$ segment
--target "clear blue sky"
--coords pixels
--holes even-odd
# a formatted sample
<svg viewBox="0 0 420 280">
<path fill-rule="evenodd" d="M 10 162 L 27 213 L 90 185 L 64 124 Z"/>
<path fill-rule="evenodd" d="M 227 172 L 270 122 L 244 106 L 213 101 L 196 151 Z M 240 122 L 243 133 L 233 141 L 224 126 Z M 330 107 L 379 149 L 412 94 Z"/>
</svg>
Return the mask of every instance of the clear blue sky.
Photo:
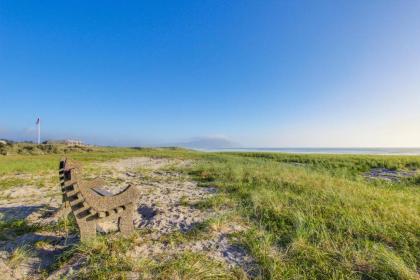
<svg viewBox="0 0 420 280">
<path fill-rule="evenodd" d="M 33 139 L 36 116 L 41 116 L 43 138 L 79 138 L 100 144 L 153 145 L 182 142 L 195 137 L 224 137 L 245 146 L 293 147 L 312 146 L 336 147 L 341 146 L 420 146 L 420 1 L 114 1 L 4 1 L 0 1 L 0 138 Z"/>
</svg>

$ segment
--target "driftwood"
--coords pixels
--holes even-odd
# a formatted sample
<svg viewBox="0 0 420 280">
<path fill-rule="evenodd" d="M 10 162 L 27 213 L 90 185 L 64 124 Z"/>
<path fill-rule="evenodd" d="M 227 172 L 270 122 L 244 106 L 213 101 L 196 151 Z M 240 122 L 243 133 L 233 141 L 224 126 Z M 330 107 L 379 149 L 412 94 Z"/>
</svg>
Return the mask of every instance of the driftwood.
<svg viewBox="0 0 420 280">
<path fill-rule="evenodd" d="M 99 189 L 106 184 L 100 177 L 90 181 L 85 181 L 81 179 L 81 165 L 70 162 L 65 158 L 60 161 L 59 170 L 59 174 L 63 199 L 63 214 L 67 215 L 72 212 L 74 215 L 80 231 L 80 238 L 83 241 L 96 236 L 96 226 L 98 222 L 118 219 L 118 226 L 121 234 L 126 235 L 130 234 L 134 230 L 133 221 L 133 214 L 139 195 L 139 191 L 133 186 L 129 186 L 119 193 L 114 195 L 104 190 Z"/>
</svg>

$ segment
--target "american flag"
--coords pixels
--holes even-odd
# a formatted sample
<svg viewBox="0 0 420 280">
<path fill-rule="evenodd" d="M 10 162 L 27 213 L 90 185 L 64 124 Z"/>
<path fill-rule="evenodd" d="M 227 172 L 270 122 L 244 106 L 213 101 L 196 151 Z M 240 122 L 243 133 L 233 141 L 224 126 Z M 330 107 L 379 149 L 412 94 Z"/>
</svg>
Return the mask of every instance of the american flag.
<svg viewBox="0 0 420 280">
<path fill-rule="evenodd" d="M 40 118 L 38 117 L 36 122 L 37 126 L 40 122 Z"/>
</svg>

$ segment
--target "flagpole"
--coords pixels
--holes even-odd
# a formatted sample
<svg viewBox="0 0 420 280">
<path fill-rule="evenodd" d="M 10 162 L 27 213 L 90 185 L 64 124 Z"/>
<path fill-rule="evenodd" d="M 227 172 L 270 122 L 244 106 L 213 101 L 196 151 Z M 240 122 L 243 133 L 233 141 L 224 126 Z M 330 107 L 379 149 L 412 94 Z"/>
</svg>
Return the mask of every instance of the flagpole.
<svg viewBox="0 0 420 280">
<path fill-rule="evenodd" d="M 40 129 L 41 122 L 39 118 L 38 117 L 37 128 L 37 137 L 38 135 L 37 140 L 38 146 L 40 143 L 40 137 L 41 127 Z"/>
</svg>

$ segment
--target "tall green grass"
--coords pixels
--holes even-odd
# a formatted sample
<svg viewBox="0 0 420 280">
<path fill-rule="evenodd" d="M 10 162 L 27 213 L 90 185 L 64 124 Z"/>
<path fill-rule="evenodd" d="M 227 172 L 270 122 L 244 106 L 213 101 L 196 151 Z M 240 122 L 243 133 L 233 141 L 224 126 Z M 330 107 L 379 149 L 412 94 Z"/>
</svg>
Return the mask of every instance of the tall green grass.
<svg viewBox="0 0 420 280">
<path fill-rule="evenodd" d="M 241 239 L 260 265 L 262 277 L 266 279 L 417 279 L 420 262 L 420 194 L 418 187 L 380 185 L 342 177 L 314 170 L 310 167 L 302 168 L 280 163 L 277 155 L 238 156 L 225 156 L 219 160 L 207 161 L 198 165 L 192 174 L 204 182 L 214 184 L 220 188 L 223 196 L 231 197 L 236 200 L 239 212 L 250 220 L 252 227 Z M 328 168 L 328 157 L 334 162 L 346 162 L 347 156 L 320 156 L 321 168 Z M 386 164 L 379 164 L 374 166 L 387 167 L 396 165 L 400 160 L 380 158 L 376 162 L 384 160 Z M 417 162 L 419 158 L 402 160 L 404 168 L 407 163 Z M 343 168 L 349 166 L 356 171 L 358 162 L 349 162 Z M 308 156 L 309 160 L 316 162 L 318 156 Z M 306 156 L 298 156 L 303 160 Z M 363 162 L 365 157 L 358 159 Z M 368 158 L 369 162 L 376 160 Z"/>
<path fill-rule="evenodd" d="M 236 155 L 240 155 L 241 157 L 258 158 L 271 160 L 284 163 L 295 164 L 318 170 L 327 170 L 331 173 L 337 175 L 341 174 L 352 175 L 360 174 L 360 172 L 366 172 L 373 168 L 386 168 L 392 170 L 401 170 L 420 169 L 420 156 L 393 156 L 371 155 L 339 155 L 317 154 L 296 154 L 253 152 L 251 153 L 235 153 Z"/>
</svg>

